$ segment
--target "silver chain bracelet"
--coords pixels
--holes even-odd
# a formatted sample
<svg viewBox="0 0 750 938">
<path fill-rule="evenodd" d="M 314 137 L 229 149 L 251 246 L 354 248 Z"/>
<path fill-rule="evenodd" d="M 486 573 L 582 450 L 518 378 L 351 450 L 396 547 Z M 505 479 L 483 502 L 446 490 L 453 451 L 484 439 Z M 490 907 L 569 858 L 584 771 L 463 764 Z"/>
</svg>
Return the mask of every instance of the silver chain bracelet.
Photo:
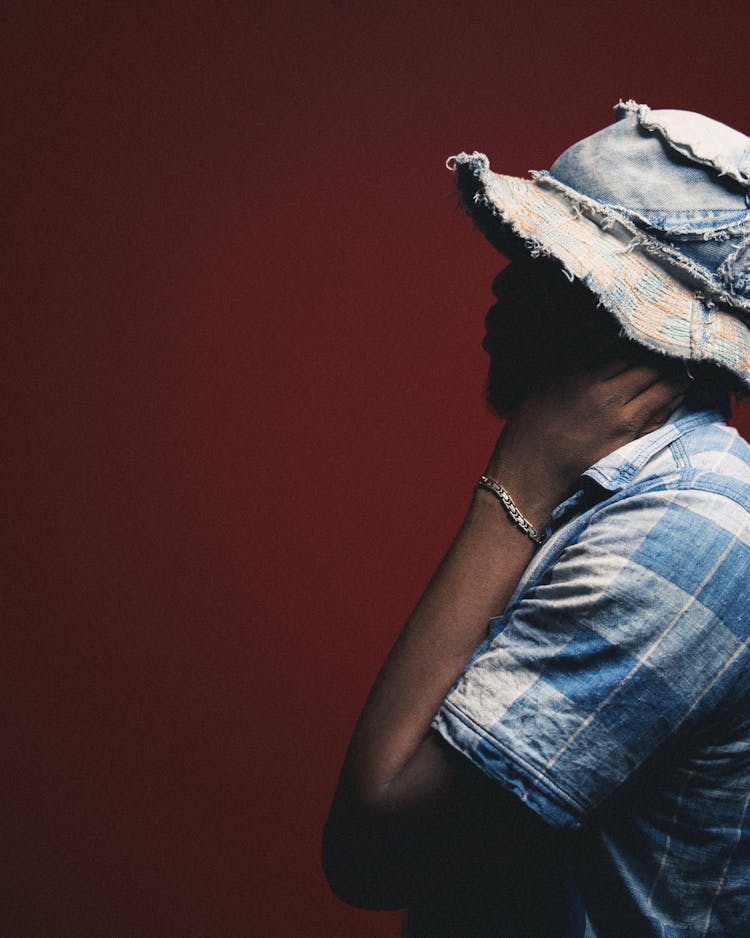
<svg viewBox="0 0 750 938">
<path fill-rule="evenodd" d="M 545 537 L 524 517 L 505 488 L 493 479 L 483 475 L 477 483 L 477 487 L 483 488 L 492 493 L 502 504 L 513 523 L 535 543 L 542 544 Z"/>
</svg>

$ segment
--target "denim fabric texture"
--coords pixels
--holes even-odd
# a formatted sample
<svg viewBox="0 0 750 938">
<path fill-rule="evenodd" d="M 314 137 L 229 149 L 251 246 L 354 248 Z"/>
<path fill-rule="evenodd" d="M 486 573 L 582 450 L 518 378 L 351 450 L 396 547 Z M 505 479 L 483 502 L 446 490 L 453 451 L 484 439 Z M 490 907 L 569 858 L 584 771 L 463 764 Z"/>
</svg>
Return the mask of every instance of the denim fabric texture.
<svg viewBox="0 0 750 938">
<path fill-rule="evenodd" d="M 432 725 L 451 745 L 557 829 L 576 831 L 571 865 L 596 938 L 720 936 L 738 938 L 750 929 L 750 605 L 746 588 L 750 571 L 750 448 L 717 412 L 681 409 L 665 426 L 615 451 L 585 472 L 575 493 L 555 510 L 547 526 L 548 538 L 530 564 L 504 614 L 490 621 L 487 635 L 442 706 Z"/>
<path fill-rule="evenodd" d="M 568 148 L 547 171 L 532 173 L 530 180 L 500 175 L 490 170 L 487 155 L 477 152 L 450 157 L 447 166 L 456 172 L 459 194 L 478 228 L 504 253 L 512 257 L 519 250 L 556 257 L 570 278 L 579 278 L 619 320 L 625 333 L 650 348 L 682 359 L 717 362 L 736 374 L 750 386 L 750 137 L 702 115 L 678 110 L 653 110 L 630 100 L 616 106 L 617 122 Z"/>
</svg>

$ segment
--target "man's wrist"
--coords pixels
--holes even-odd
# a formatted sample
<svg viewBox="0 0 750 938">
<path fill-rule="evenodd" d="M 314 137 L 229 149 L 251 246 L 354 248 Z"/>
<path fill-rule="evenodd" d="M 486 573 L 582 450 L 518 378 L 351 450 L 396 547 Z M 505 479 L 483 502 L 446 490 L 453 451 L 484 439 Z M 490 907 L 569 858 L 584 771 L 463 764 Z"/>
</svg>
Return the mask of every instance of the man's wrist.
<svg viewBox="0 0 750 938">
<path fill-rule="evenodd" d="M 477 484 L 477 488 L 486 490 L 498 500 L 514 525 L 531 540 L 538 545 L 543 544 L 544 534 L 522 513 L 510 494 L 500 483 L 486 475 L 482 475 Z"/>
<path fill-rule="evenodd" d="M 518 540 L 520 546 L 535 549 L 535 542 L 514 521 L 501 501 L 489 489 L 476 485 L 473 493 L 472 504 L 469 515 L 473 520 L 474 525 L 478 524 L 493 541 L 501 544 L 506 542 L 508 536 Z M 537 523 L 530 518 L 530 522 L 536 531 L 541 534 L 546 519 Z"/>
<path fill-rule="evenodd" d="M 537 465 L 522 472 L 515 472 L 509 465 L 498 466 L 495 460 L 491 460 L 484 474 L 499 484 L 508 494 L 523 516 L 539 531 L 544 527 L 554 509 L 566 495 L 562 485 L 544 477 Z"/>
</svg>

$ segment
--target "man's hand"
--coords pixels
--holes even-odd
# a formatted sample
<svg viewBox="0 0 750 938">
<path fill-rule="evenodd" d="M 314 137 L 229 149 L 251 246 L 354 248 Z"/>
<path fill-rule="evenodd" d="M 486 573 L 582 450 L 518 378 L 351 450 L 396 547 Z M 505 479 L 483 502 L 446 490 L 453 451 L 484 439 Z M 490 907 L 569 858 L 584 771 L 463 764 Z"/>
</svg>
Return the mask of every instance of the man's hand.
<svg viewBox="0 0 750 938">
<path fill-rule="evenodd" d="M 529 395 L 510 418 L 500 436 L 487 468 L 487 475 L 499 481 L 510 491 L 522 512 L 538 525 L 543 525 L 554 507 L 567 496 L 582 472 L 617 448 L 661 426 L 684 398 L 689 381 L 669 379 L 655 367 L 617 362 L 595 371 L 569 377 L 554 388 Z"/>
</svg>

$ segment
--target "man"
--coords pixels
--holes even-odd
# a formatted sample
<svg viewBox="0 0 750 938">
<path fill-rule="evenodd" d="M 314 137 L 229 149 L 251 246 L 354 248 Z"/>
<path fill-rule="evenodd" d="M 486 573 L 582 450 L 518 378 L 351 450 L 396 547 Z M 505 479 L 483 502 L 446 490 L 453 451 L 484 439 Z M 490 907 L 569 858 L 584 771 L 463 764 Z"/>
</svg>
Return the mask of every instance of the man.
<svg viewBox="0 0 750 938">
<path fill-rule="evenodd" d="M 616 123 L 565 151 L 548 172 L 528 181 L 495 175 L 483 154 L 462 154 L 449 161 L 477 227 L 513 261 L 494 284 L 499 303 L 488 315 L 489 402 L 508 419 L 476 490 L 466 520 L 394 647 L 365 705 L 349 749 L 324 838 L 324 865 L 333 889 L 346 901 L 372 908 L 411 907 L 406 934 L 440 936 L 580 936 L 585 926 L 597 938 L 653 936 L 740 936 L 750 932 L 750 602 L 750 448 L 724 423 L 729 392 L 750 381 L 750 139 L 701 115 L 620 103 Z"/>
</svg>

